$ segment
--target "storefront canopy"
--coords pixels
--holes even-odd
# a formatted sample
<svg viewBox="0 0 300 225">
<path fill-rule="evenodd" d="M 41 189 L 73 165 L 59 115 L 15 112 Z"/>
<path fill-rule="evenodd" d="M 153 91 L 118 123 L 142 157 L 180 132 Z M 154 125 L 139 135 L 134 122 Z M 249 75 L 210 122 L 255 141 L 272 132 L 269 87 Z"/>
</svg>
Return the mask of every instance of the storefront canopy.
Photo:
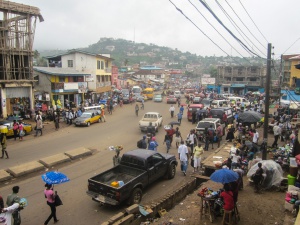
<svg viewBox="0 0 300 225">
<path fill-rule="evenodd" d="M 234 88 L 244 88 L 245 86 L 245 84 L 232 84 L 231 87 Z"/>
<path fill-rule="evenodd" d="M 78 71 L 74 69 L 67 68 L 49 67 L 34 67 L 33 70 L 38 72 L 50 75 L 63 76 L 87 76 L 92 75 L 89 73 L 84 73 L 80 71 Z"/>
</svg>

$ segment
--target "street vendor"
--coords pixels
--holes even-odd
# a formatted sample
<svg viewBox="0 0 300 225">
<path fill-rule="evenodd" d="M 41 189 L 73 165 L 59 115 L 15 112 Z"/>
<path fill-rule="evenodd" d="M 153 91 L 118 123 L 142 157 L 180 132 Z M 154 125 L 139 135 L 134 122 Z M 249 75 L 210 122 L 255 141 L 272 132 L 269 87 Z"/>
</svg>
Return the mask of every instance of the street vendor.
<svg viewBox="0 0 300 225">
<path fill-rule="evenodd" d="M 233 192 L 232 192 L 229 184 L 227 183 L 225 183 L 224 186 L 224 190 L 220 195 L 220 196 L 223 200 L 224 204 L 223 206 L 224 210 L 229 211 L 233 210 L 234 208 L 234 201 Z"/>
</svg>

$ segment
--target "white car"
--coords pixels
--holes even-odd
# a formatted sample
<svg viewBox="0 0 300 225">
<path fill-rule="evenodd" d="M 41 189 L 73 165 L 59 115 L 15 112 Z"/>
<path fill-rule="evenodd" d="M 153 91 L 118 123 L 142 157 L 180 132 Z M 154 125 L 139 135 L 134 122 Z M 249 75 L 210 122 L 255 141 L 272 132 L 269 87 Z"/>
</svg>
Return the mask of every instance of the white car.
<svg viewBox="0 0 300 225">
<path fill-rule="evenodd" d="M 139 127 L 142 132 L 145 131 L 147 131 L 147 126 L 148 128 L 150 121 L 152 124 L 152 126 L 154 126 L 157 133 L 159 127 L 163 126 L 162 125 L 163 119 L 161 114 L 157 112 L 146 112 L 143 117 L 139 122 Z"/>
</svg>

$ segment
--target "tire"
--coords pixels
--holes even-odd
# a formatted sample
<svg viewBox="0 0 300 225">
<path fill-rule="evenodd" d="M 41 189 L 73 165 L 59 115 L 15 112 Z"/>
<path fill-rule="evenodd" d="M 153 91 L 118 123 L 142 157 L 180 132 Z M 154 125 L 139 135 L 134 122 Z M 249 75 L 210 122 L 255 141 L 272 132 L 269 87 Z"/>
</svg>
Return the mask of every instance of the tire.
<svg viewBox="0 0 300 225">
<path fill-rule="evenodd" d="M 175 177 L 176 173 L 176 165 L 175 164 L 171 164 L 169 167 L 168 174 L 168 179 L 173 179 Z"/>
<path fill-rule="evenodd" d="M 133 190 L 131 195 L 130 198 L 129 198 L 127 203 L 129 204 L 127 205 L 139 204 L 141 202 L 142 196 L 142 190 L 139 188 L 137 188 Z"/>
<path fill-rule="evenodd" d="M 88 122 L 87 125 L 88 128 L 90 126 L 90 122 Z"/>
</svg>

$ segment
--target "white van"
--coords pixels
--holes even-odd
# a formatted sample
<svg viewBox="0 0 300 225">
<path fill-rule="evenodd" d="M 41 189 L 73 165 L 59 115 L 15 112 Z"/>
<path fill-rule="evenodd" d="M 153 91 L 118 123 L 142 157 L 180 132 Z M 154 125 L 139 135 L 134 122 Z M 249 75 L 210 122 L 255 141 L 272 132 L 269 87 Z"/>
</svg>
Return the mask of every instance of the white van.
<svg viewBox="0 0 300 225">
<path fill-rule="evenodd" d="M 230 102 L 228 101 L 230 100 L 213 100 L 211 103 L 211 108 L 227 107 L 228 107 Z"/>
<path fill-rule="evenodd" d="M 177 90 L 178 91 L 174 91 L 174 96 L 177 98 L 181 98 L 181 92 Z"/>
<path fill-rule="evenodd" d="M 246 99 L 242 97 L 239 97 L 231 96 L 227 98 L 231 101 L 229 102 L 235 101 L 235 105 L 238 105 L 236 104 L 244 102 L 245 104 L 245 106 L 249 106 L 250 104 L 250 102 Z"/>
</svg>

